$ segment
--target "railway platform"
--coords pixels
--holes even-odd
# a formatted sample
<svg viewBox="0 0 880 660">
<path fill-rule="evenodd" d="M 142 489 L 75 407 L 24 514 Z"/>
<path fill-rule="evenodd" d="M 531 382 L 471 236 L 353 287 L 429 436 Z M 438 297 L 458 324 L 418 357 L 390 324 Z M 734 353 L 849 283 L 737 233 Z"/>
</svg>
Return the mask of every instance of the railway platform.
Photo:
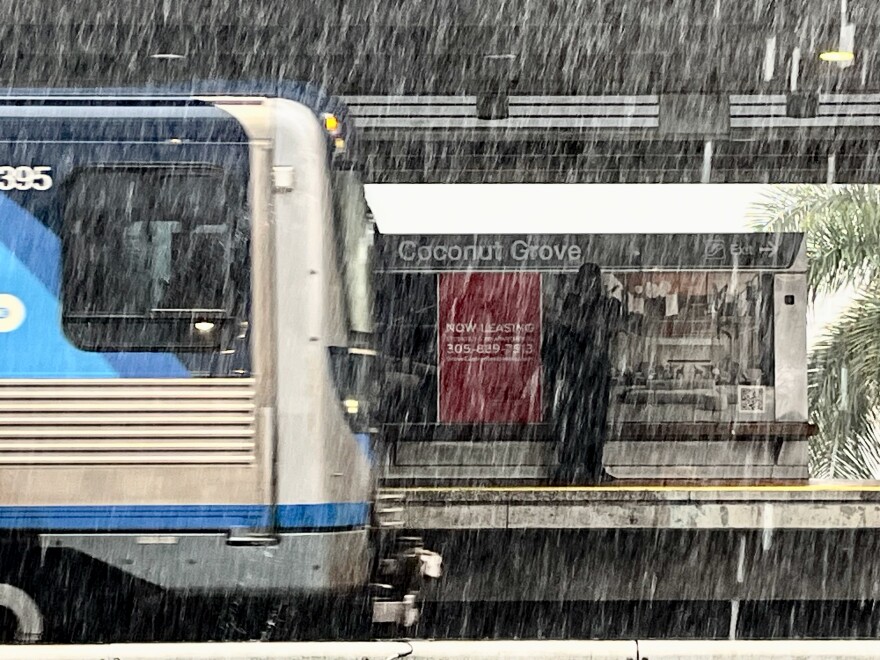
<svg viewBox="0 0 880 660">
<path fill-rule="evenodd" d="M 748 601 L 854 601 L 880 599 L 880 485 L 873 483 L 811 483 L 783 485 L 616 485 L 596 487 L 414 487 L 383 490 L 379 503 L 386 521 L 425 539 L 426 544 L 444 557 L 444 577 L 429 597 L 442 602 L 616 601 L 728 601 L 735 612 L 737 603 Z"/>
<path fill-rule="evenodd" d="M 825 483 L 766 485 L 653 485 L 614 485 L 589 487 L 491 486 L 477 487 L 459 486 L 387 488 L 382 493 L 380 510 L 397 516 L 398 525 L 408 529 L 485 530 L 570 529 L 765 530 L 839 530 L 880 528 L 880 483 L 840 483 Z"/>
</svg>

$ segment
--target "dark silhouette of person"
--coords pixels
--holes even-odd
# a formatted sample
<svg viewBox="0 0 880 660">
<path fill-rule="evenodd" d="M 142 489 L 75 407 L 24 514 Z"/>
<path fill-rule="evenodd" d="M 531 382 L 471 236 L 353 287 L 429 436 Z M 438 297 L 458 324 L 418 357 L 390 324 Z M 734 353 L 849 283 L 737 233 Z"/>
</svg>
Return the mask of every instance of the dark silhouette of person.
<svg viewBox="0 0 880 660">
<path fill-rule="evenodd" d="M 606 478 L 602 465 L 602 451 L 605 440 L 612 371 L 612 343 L 622 319 L 621 302 L 604 294 L 600 269 L 595 264 L 585 264 L 575 275 L 561 277 L 561 285 L 550 311 L 544 361 L 546 381 L 551 394 L 550 424 L 557 448 L 558 469 L 556 477 L 560 483 L 596 483 Z"/>
</svg>

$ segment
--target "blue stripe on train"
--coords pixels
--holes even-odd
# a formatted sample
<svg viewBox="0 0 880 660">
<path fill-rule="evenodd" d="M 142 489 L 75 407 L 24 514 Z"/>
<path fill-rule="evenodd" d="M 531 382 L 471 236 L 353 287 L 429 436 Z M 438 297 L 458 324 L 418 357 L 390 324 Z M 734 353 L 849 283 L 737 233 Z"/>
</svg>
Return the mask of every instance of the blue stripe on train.
<svg viewBox="0 0 880 660">
<path fill-rule="evenodd" d="M 277 505 L 276 510 L 276 516 L 277 526 L 282 529 L 297 528 L 320 528 L 353 527 L 368 524 L 370 508 L 367 502 L 309 504 Z"/>
<path fill-rule="evenodd" d="M 37 530 L 123 531 L 128 530 L 225 530 L 237 527 L 257 527 L 267 525 L 271 515 L 271 507 L 259 505 L 128 505 L 120 506 L 0 506 L 0 529 Z M 291 504 L 275 506 L 278 529 L 285 530 L 328 528 L 347 528 L 365 525 L 369 522 L 369 504 L 365 502 L 344 502 L 340 503 Z"/>
</svg>

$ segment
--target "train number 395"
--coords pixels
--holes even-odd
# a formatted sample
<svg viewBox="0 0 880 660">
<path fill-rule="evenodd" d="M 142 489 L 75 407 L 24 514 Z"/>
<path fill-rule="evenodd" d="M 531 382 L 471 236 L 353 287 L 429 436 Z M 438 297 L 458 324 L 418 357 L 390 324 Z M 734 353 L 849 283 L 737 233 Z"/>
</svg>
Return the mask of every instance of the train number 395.
<svg viewBox="0 0 880 660">
<path fill-rule="evenodd" d="M 53 185 L 53 180 L 51 176 L 51 167 L 45 166 L 20 166 L 0 165 L 0 191 L 19 190 L 35 190 L 42 191 L 50 189 Z"/>
</svg>

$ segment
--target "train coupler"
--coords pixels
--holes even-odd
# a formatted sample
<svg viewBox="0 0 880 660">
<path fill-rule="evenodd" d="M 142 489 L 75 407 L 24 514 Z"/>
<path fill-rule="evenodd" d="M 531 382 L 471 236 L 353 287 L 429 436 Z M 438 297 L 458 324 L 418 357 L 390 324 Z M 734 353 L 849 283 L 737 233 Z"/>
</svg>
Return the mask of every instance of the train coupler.
<svg viewBox="0 0 880 660">
<path fill-rule="evenodd" d="M 390 624 L 409 629 L 418 622 L 422 592 L 426 583 L 442 576 L 442 557 L 437 553 L 424 549 L 421 537 L 399 537 L 394 545 L 394 549 L 389 556 L 380 559 L 377 571 L 377 577 L 381 582 L 374 584 L 372 618 L 373 624 Z"/>
</svg>

